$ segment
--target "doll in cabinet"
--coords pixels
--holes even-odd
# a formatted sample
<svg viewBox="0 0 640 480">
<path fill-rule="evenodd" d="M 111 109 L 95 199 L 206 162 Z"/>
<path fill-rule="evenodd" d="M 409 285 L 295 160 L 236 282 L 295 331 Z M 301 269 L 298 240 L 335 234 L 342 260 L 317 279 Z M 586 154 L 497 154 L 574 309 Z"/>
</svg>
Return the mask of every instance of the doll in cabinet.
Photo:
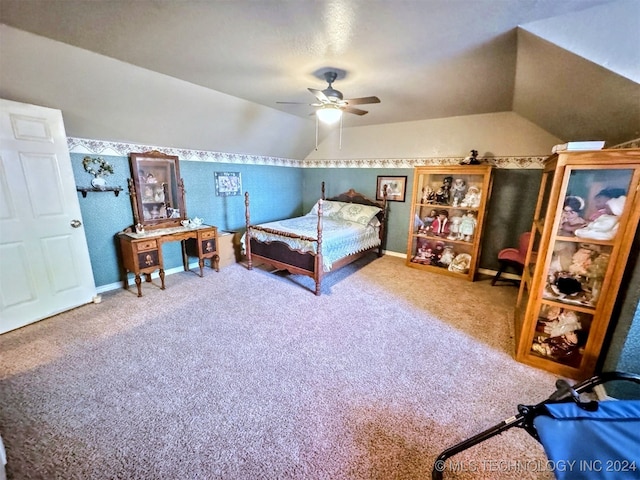
<svg viewBox="0 0 640 480">
<path fill-rule="evenodd" d="M 581 379 L 593 374 L 605 339 L 633 240 L 640 218 L 638 192 L 640 181 L 640 150 L 610 150 L 587 152 L 566 152 L 550 157 L 546 164 L 532 228 L 533 239 L 528 251 L 516 309 L 517 360 L 572 378 Z"/>
</svg>

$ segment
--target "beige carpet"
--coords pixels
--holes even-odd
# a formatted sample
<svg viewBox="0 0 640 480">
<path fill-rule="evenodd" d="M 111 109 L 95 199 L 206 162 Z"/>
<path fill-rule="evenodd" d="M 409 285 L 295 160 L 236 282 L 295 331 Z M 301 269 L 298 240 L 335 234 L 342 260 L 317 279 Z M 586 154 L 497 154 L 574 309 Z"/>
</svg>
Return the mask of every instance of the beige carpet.
<svg viewBox="0 0 640 480">
<path fill-rule="evenodd" d="M 489 279 L 472 283 L 406 267 L 400 258 L 374 256 L 326 276 L 321 297 L 313 296 L 311 279 L 233 265 L 218 272 L 207 270 L 203 279 L 190 272 L 167 276 L 167 290 L 143 283 L 144 298 L 136 298 L 135 290 L 106 292 L 101 301 L 0 336 L 0 430 L 8 454 L 7 478 L 20 479 L 429 479 L 435 458 L 443 449 L 516 413 L 517 403 L 538 403 L 554 390 L 555 376 L 514 362 L 512 316 L 517 290 L 513 286 L 491 287 Z M 514 429 L 453 458 L 444 478 L 551 479 L 541 446 L 522 430 Z"/>
</svg>

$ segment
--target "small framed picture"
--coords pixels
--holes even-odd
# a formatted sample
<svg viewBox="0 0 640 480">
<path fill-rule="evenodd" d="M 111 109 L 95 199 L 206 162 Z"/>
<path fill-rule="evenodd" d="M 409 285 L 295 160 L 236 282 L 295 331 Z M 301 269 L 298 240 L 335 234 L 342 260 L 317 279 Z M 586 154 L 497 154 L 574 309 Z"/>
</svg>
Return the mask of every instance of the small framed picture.
<svg viewBox="0 0 640 480">
<path fill-rule="evenodd" d="M 387 201 L 405 202 L 406 190 L 407 176 L 378 176 L 377 179 L 376 200 L 383 200 L 384 196 L 384 190 L 386 185 Z"/>
<path fill-rule="evenodd" d="M 217 196 L 236 196 L 241 195 L 242 186 L 241 185 L 241 176 L 240 172 L 214 172 L 215 178 L 215 188 Z"/>
</svg>

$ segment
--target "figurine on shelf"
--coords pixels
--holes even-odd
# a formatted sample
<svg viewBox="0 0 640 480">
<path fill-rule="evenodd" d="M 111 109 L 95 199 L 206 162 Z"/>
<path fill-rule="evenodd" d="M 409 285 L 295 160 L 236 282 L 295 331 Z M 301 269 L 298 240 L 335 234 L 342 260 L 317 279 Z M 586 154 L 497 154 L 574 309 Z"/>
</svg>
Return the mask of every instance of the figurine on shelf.
<svg viewBox="0 0 640 480">
<path fill-rule="evenodd" d="M 472 240 L 477 225 L 477 221 L 473 212 L 469 211 L 462 217 L 460 227 L 460 235 L 463 240 L 469 242 Z"/>
<path fill-rule="evenodd" d="M 453 204 L 451 204 L 455 207 L 459 206 L 464 198 L 467 190 L 467 186 L 465 180 L 460 178 L 454 180 L 451 188 L 452 192 Z"/>
<path fill-rule="evenodd" d="M 155 192 L 154 193 L 154 198 L 155 202 L 164 202 L 165 199 L 164 190 L 163 188 L 156 188 Z"/>
<path fill-rule="evenodd" d="M 568 271 L 573 274 L 579 276 L 586 276 L 589 268 L 592 262 L 592 257 L 597 253 L 590 249 L 586 248 L 580 248 L 572 255 L 572 264 L 569 266 Z"/>
<path fill-rule="evenodd" d="M 455 257 L 455 253 L 452 246 L 445 246 L 442 253 L 440 257 L 440 264 L 443 266 L 448 267 L 451 263 Z"/>
<path fill-rule="evenodd" d="M 546 357 L 552 358 L 561 361 L 565 361 L 569 359 L 579 352 L 579 338 L 575 331 L 559 337 L 549 337 L 539 336 L 535 338 L 531 348 L 532 351 Z"/>
<path fill-rule="evenodd" d="M 416 254 L 412 259 L 413 262 L 427 265 L 431 264 L 432 256 L 433 256 L 431 247 L 430 249 L 427 243 L 418 247 Z"/>
<path fill-rule="evenodd" d="M 600 295 L 602 283 L 609 263 L 610 255 L 609 253 L 600 253 L 591 263 L 587 270 L 587 274 L 589 279 L 589 285 L 591 292 L 591 303 L 595 305 Z"/>
<path fill-rule="evenodd" d="M 153 174 L 154 173 L 148 173 L 146 177 L 146 183 L 153 184 L 157 183 L 157 180 Z"/>
<path fill-rule="evenodd" d="M 424 218 L 423 223 L 425 231 L 428 232 L 432 230 L 432 226 L 434 222 L 438 216 L 436 209 L 432 209 L 429 214 L 429 215 Z"/>
<path fill-rule="evenodd" d="M 558 234 L 561 235 L 573 235 L 576 230 L 586 226 L 587 222 L 581 216 L 582 210 L 584 209 L 585 203 L 581 197 L 577 196 L 567 196 L 564 202 L 563 211 L 561 216 Z"/>
<path fill-rule="evenodd" d="M 421 202 L 427 204 L 436 202 L 435 201 L 435 191 L 430 186 L 426 186 L 422 189 L 422 193 Z"/>
<path fill-rule="evenodd" d="M 469 155 L 465 159 L 460 162 L 461 165 L 478 165 L 481 163 L 480 162 L 477 158 L 478 154 L 478 150 L 471 150 Z"/>
<path fill-rule="evenodd" d="M 468 187 L 468 189 L 461 203 L 461 206 L 464 207 L 479 208 L 481 201 L 481 191 L 479 187 L 473 185 Z"/>
<path fill-rule="evenodd" d="M 448 176 L 443 179 L 443 183 L 441 187 L 436 191 L 435 195 L 436 203 L 443 205 L 447 205 L 450 203 L 451 189 L 453 181 L 453 177 Z"/>
<path fill-rule="evenodd" d="M 466 274 L 469 270 L 471 263 L 471 255 L 464 253 L 459 253 L 448 266 L 448 270 L 453 272 Z"/>
<path fill-rule="evenodd" d="M 556 318 L 552 322 L 547 322 L 543 331 L 551 337 L 558 337 L 581 329 L 582 327 L 576 312 L 565 309 L 561 309 Z"/>
<path fill-rule="evenodd" d="M 582 326 L 576 312 L 565 309 L 560 309 L 559 313 L 555 308 L 552 313 L 558 315 L 551 319 L 549 317 L 553 315 L 547 315 L 547 319 L 542 321 L 544 325 L 544 331 L 549 337 L 539 336 L 535 338 L 531 348 L 535 352 L 543 356 L 553 358 L 559 360 L 565 360 L 579 352 L 579 340 L 577 332 L 582 330 Z"/>
<path fill-rule="evenodd" d="M 432 231 L 435 235 L 442 236 L 446 236 L 449 234 L 450 230 L 448 215 L 448 211 L 444 209 L 437 211 L 438 215 L 437 218 L 433 221 L 432 226 Z"/>
<path fill-rule="evenodd" d="M 437 241 L 433 249 L 432 256 L 432 264 L 439 266 L 441 266 L 440 261 L 441 263 L 441 257 L 444 251 L 445 246 L 443 242 L 439 241 Z"/>
<path fill-rule="evenodd" d="M 609 200 L 616 198 L 621 197 L 626 195 L 626 190 L 619 188 L 607 188 L 600 191 L 594 198 L 594 202 L 595 212 L 588 216 L 588 222 L 592 222 L 602 215 L 607 214 L 612 214 L 607 204 Z"/>
<path fill-rule="evenodd" d="M 450 232 L 446 239 L 453 240 L 457 240 L 461 238 L 461 228 L 462 216 L 456 215 L 450 218 Z"/>
<path fill-rule="evenodd" d="M 625 195 L 616 198 L 610 199 L 606 202 L 606 213 L 599 215 L 596 219 L 582 227 L 575 230 L 574 234 L 578 237 L 599 240 L 610 240 L 615 237 L 618 229 L 619 216 L 622 214 L 626 200 Z"/>
</svg>

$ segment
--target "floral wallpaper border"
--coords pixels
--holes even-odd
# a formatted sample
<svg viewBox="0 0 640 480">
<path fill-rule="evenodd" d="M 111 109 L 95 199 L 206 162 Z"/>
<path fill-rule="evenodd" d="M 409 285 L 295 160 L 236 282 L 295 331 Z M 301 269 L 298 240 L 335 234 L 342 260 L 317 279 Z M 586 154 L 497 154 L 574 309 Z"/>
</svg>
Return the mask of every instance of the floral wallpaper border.
<svg viewBox="0 0 640 480">
<path fill-rule="evenodd" d="M 442 157 L 414 158 L 397 158 L 387 159 L 383 158 L 365 159 L 324 159 L 300 160 L 265 156 L 162 147 L 128 143 L 114 142 L 68 137 L 68 146 L 71 153 L 76 153 L 98 155 L 127 156 L 132 152 L 143 152 L 156 150 L 168 155 L 177 155 L 181 161 L 198 161 L 231 164 L 241 164 L 279 166 L 305 168 L 413 168 L 417 166 L 434 165 L 458 165 L 464 158 Z M 481 160 L 498 168 L 511 169 L 541 169 L 547 156 L 528 156 L 526 157 L 489 157 Z"/>
</svg>

